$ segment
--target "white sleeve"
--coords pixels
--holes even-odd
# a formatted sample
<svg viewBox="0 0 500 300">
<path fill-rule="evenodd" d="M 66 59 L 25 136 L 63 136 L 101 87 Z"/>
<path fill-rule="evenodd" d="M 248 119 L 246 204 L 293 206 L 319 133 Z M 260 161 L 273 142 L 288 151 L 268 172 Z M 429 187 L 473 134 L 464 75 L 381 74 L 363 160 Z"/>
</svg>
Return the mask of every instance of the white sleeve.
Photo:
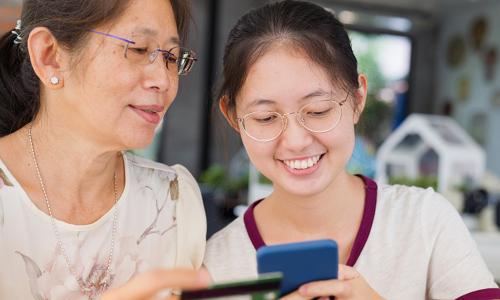
<svg viewBox="0 0 500 300">
<path fill-rule="evenodd" d="M 469 232 L 455 208 L 445 199 L 440 195 L 434 192 L 435 201 L 426 201 L 429 205 L 424 211 L 428 211 L 428 215 L 423 215 L 422 224 L 426 231 L 426 235 L 433 238 L 427 246 L 430 247 L 431 255 L 428 273 L 428 298 L 433 299 L 455 299 L 472 292 L 490 288 L 498 288 L 491 273 L 488 269 L 478 250 L 476 245 Z"/>
<path fill-rule="evenodd" d="M 179 194 L 179 198 L 177 204 L 176 214 L 177 220 L 177 232 L 178 236 L 176 266 L 190 268 L 200 268 L 202 263 L 206 244 L 206 218 L 202 198 L 198 185 L 196 181 L 186 168 L 180 165 L 176 165 L 172 167 L 176 170 L 178 176 Z"/>
</svg>

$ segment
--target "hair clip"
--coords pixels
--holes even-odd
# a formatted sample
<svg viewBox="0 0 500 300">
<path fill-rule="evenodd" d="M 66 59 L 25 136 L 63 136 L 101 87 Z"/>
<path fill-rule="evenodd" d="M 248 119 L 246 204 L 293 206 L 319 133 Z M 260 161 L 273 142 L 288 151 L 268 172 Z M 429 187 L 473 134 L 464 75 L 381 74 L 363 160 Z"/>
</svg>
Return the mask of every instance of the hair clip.
<svg viewBox="0 0 500 300">
<path fill-rule="evenodd" d="M 16 37 L 14 41 L 14 44 L 20 44 L 22 42 L 21 29 L 21 20 L 17 20 L 15 29 L 10 32 L 16 36 Z"/>
</svg>

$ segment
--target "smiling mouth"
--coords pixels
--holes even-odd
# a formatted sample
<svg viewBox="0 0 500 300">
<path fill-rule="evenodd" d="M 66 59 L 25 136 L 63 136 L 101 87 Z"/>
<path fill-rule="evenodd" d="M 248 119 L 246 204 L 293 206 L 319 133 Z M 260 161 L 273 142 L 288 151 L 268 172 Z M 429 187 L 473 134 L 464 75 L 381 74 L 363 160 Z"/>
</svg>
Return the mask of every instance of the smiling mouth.
<svg viewBox="0 0 500 300">
<path fill-rule="evenodd" d="M 318 155 L 310 157 L 306 159 L 298 160 L 282 160 L 283 163 L 291 169 L 300 170 L 308 169 L 317 164 L 324 154 L 320 154 L 322 155 Z"/>
<path fill-rule="evenodd" d="M 148 113 L 159 113 L 163 111 L 163 107 L 162 107 L 158 105 L 139 106 L 133 105 L 129 105 L 130 107 L 134 109 L 141 110 Z"/>
<path fill-rule="evenodd" d="M 161 118 L 160 114 L 162 110 L 162 108 L 158 106 L 139 106 L 129 105 L 130 108 L 134 111 L 144 120 L 149 123 L 153 124 L 157 124 L 160 122 Z"/>
</svg>

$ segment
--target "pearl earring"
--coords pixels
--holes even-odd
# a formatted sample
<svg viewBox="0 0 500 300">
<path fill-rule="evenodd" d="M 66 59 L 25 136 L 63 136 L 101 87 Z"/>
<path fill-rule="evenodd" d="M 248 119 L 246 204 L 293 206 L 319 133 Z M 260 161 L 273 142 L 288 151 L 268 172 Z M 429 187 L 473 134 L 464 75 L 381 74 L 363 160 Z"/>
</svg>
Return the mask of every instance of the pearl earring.
<svg viewBox="0 0 500 300">
<path fill-rule="evenodd" d="M 53 85 L 58 85 L 60 81 L 58 77 L 56 76 L 52 76 L 50 79 L 50 83 Z"/>
</svg>

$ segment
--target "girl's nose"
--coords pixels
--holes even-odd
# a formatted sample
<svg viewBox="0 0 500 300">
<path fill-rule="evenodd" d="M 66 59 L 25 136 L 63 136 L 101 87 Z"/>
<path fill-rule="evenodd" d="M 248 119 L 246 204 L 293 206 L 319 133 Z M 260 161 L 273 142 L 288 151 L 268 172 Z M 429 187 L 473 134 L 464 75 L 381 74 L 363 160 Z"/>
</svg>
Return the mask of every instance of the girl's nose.
<svg viewBox="0 0 500 300">
<path fill-rule="evenodd" d="M 288 114 L 287 119 L 286 126 L 282 134 L 279 138 L 282 145 L 292 150 L 300 151 L 306 147 L 310 144 L 313 138 L 312 133 L 302 126 L 300 122 L 301 115 L 297 113 L 292 114 Z"/>
</svg>

